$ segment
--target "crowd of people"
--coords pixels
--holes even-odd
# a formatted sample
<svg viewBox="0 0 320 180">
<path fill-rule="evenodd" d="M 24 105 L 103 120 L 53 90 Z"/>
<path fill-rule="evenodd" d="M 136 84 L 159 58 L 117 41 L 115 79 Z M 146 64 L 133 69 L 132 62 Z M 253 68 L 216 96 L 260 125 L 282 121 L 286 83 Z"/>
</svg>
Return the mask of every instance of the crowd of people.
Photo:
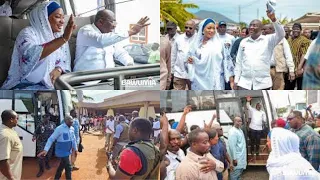
<svg viewBox="0 0 320 180">
<path fill-rule="evenodd" d="M 272 22 L 269 24 L 264 24 L 258 19 L 251 21 L 249 27 L 245 27 L 240 30 L 228 31 L 227 23 L 223 21 L 217 22 L 210 18 L 205 19 L 197 26 L 193 20 L 186 21 L 185 26 L 185 33 L 181 34 L 177 33 L 177 25 L 172 22 L 166 23 L 166 35 L 161 37 L 161 67 L 160 71 L 161 77 L 161 90 L 232 90 L 259 90 L 270 89 L 274 90 L 315 89 L 320 89 L 319 84 L 320 79 L 318 66 L 320 57 L 320 35 L 314 35 L 320 33 L 314 32 L 312 38 L 310 29 L 303 29 L 300 23 L 294 23 L 292 27 L 284 26 L 279 23 L 274 13 L 267 11 L 267 15 Z"/>
<path fill-rule="evenodd" d="M 131 115 L 126 116 L 118 114 L 114 117 L 111 115 L 104 118 L 100 117 L 103 130 L 101 135 L 105 135 L 106 141 L 105 145 L 106 153 L 109 159 L 106 164 L 110 179 L 128 179 L 132 178 L 141 179 L 157 179 L 159 175 L 160 157 L 159 144 L 160 123 L 159 118 L 155 118 L 155 120 L 151 117 L 147 119 L 139 117 L 138 111 L 133 111 Z M 37 161 L 39 165 L 39 171 L 36 177 L 41 177 L 45 171 L 51 169 L 50 162 L 53 156 L 53 152 L 55 152 L 55 157 L 59 158 L 60 162 L 55 174 L 54 179 L 60 179 L 64 169 L 66 179 L 72 179 L 72 171 L 81 169 L 75 165 L 77 160 L 78 152 L 82 152 L 83 148 L 82 141 L 83 132 L 89 132 L 85 129 L 90 123 L 85 126 L 82 134 L 76 110 L 71 110 L 69 115 L 66 116 L 64 121 L 58 126 L 51 121 L 49 113 L 43 115 L 40 124 L 36 127 L 32 141 L 36 141 L 36 147 Z M 16 112 L 12 110 L 6 110 L 1 113 L 2 124 L 0 130 L 0 142 L 2 150 L 0 154 L 0 179 L 8 179 L 12 180 L 21 179 L 23 156 L 23 146 L 16 131 L 13 128 L 18 124 L 18 116 Z"/>
<path fill-rule="evenodd" d="M 149 17 L 143 17 L 127 31 L 119 32 L 114 31 L 117 24 L 114 13 L 109 10 L 102 10 L 98 11 L 95 17 L 94 23 L 86 25 L 80 28 L 77 35 L 74 66 L 71 70 L 71 57 L 68 42 L 76 28 L 75 20 L 72 14 L 64 30 L 63 29 L 65 23 L 64 16 L 65 15 L 60 5 L 54 1 L 45 1 L 38 4 L 28 15 L 30 22 L 30 26 L 22 29 L 16 39 L 11 59 L 11 63 L 7 78 L 1 88 L 2 89 L 54 89 L 54 81 L 61 75 L 73 71 L 85 71 L 92 70 L 107 69 L 115 67 L 115 63 L 114 59 L 126 66 L 130 66 L 134 65 L 134 60 L 124 48 L 115 43 L 125 40 L 133 35 L 137 34 L 148 25 Z M 153 63 L 161 59 L 157 49 L 160 47 L 155 44 L 152 48 L 150 55 L 150 62 Z"/>
<path fill-rule="evenodd" d="M 320 178 L 320 135 L 316 128 L 309 126 L 306 120 L 307 117 L 303 117 L 301 111 L 292 111 L 289 115 L 286 120 L 280 118 L 272 121 L 270 131 L 268 127 L 267 143 L 265 148 L 260 149 L 260 140 L 264 135 L 263 130 L 268 121 L 260 103 L 256 104 L 255 109 L 251 104 L 251 97 L 247 97 L 247 102 L 245 107 L 248 111 L 249 115 L 247 121 L 248 127 L 243 126 L 244 120 L 239 116 L 234 117 L 232 128 L 228 130 L 226 138 L 222 128 L 216 120 L 215 113 L 208 124 L 204 123 L 203 129 L 197 125 L 192 125 L 188 124 L 190 131 L 186 128 L 186 118 L 191 110 L 191 106 L 186 106 L 177 127 L 169 122 L 165 112 L 162 113 L 161 120 L 161 144 L 160 148 L 162 157 L 162 161 L 160 167 L 161 179 L 171 180 L 178 179 L 196 179 L 239 180 L 250 162 L 256 160 L 247 157 L 258 156 L 260 152 L 268 148 L 269 155 L 265 163 L 270 179 L 313 179 L 315 180 Z M 318 127 L 320 121 L 320 116 L 314 119 Z M 247 142 L 248 136 L 250 140 Z M 250 145 L 251 148 L 246 148 Z"/>
</svg>

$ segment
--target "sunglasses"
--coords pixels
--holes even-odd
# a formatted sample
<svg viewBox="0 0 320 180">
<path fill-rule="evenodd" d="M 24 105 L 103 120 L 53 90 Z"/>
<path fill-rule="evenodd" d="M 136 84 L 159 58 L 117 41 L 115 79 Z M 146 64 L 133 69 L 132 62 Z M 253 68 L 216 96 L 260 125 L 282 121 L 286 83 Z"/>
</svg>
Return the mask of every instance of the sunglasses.
<svg viewBox="0 0 320 180">
<path fill-rule="evenodd" d="M 185 27 L 186 31 L 188 29 L 192 30 L 194 28 L 190 27 Z"/>
</svg>

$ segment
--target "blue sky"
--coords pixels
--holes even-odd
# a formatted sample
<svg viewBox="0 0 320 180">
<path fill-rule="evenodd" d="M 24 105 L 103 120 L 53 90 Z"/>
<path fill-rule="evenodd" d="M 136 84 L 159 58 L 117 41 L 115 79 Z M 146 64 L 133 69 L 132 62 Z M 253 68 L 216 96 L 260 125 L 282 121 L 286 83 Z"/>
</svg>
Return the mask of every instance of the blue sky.
<svg viewBox="0 0 320 180">
<path fill-rule="evenodd" d="M 214 11 L 224 15 L 238 23 L 239 19 L 238 10 L 239 5 L 245 6 L 249 4 L 253 5 L 241 8 L 241 21 L 245 22 L 249 25 L 250 21 L 257 18 L 257 9 L 259 9 L 259 20 L 262 16 L 266 17 L 266 4 L 267 0 L 184 0 L 183 3 L 191 2 L 197 4 L 201 9 L 189 10 L 194 13 L 200 10 Z M 278 17 L 286 17 L 296 19 L 302 16 L 308 12 L 320 12 L 320 0 L 277 0 L 276 15 Z"/>
</svg>

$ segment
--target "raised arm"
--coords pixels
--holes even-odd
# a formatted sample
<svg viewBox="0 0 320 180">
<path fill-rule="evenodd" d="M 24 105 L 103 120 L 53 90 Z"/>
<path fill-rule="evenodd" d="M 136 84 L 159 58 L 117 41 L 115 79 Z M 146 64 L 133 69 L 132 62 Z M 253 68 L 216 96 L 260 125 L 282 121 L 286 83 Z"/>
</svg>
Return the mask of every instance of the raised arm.
<svg viewBox="0 0 320 180">
<path fill-rule="evenodd" d="M 280 23 L 278 22 L 277 21 L 277 20 L 274 13 L 269 13 L 271 12 L 267 11 L 267 15 L 271 20 L 275 30 L 275 34 L 273 34 L 269 36 L 266 36 L 270 39 L 269 40 L 268 42 L 270 46 L 269 46 L 272 50 L 273 52 L 274 47 L 285 37 L 285 33 L 284 29 Z"/>
<path fill-rule="evenodd" d="M 176 129 L 178 131 L 181 133 L 182 133 L 184 128 L 186 119 L 186 115 L 191 111 L 191 105 L 189 105 L 185 107 L 184 110 L 183 114 Z"/>
</svg>

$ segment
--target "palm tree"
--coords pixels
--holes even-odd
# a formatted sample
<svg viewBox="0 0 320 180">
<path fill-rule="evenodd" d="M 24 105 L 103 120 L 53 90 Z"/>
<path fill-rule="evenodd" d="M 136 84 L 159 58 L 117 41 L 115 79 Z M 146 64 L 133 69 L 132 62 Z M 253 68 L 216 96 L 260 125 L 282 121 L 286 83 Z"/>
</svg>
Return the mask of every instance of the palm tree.
<svg viewBox="0 0 320 180">
<path fill-rule="evenodd" d="M 199 8 L 196 4 L 190 3 L 183 3 L 183 1 L 181 0 L 160 0 L 160 17 L 161 21 L 165 22 L 167 21 L 171 21 L 178 25 L 183 32 L 184 28 L 184 25 L 186 21 L 191 19 L 195 17 L 193 14 L 187 11 L 186 12 L 186 8 Z"/>
<path fill-rule="evenodd" d="M 72 90 L 70 92 L 72 100 L 73 98 L 72 103 L 75 108 L 76 106 L 77 108 L 77 103 L 73 100 L 78 100 L 79 102 L 78 97 L 76 91 Z M 83 99 L 88 100 L 95 100 L 93 98 L 89 96 L 83 95 Z"/>
<path fill-rule="evenodd" d="M 289 23 L 289 19 L 286 17 L 282 18 L 281 20 L 281 18 L 277 18 L 282 25 L 288 24 Z M 263 25 L 271 23 L 271 20 L 268 18 L 262 17 L 262 23 Z"/>
<path fill-rule="evenodd" d="M 262 21 L 261 21 L 263 25 L 271 23 L 270 19 L 263 17 L 262 16 Z"/>
<path fill-rule="evenodd" d="M 240 29 L 245 28 L 243 27 L 248 27 L 248 25 L 244 22 L 240 22 L 239 25 L 240 25 Z"/>
</svg>

